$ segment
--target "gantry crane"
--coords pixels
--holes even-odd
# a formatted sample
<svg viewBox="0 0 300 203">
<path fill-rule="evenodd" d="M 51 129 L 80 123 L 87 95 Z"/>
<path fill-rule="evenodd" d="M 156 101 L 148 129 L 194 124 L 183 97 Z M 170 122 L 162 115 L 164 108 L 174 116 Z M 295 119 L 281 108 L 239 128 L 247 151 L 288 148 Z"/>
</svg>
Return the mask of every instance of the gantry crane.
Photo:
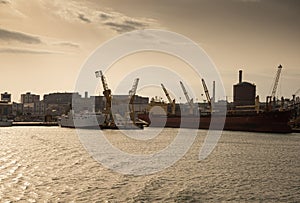
<svg viewBox="0 0 300 203">
<path fill-rule="evenodd" d="M 180 80 L 180 84 L 186 98 L 188 105 L 189 103 L 190 109 L 190 113 L 193 114 L 194 108 L 193 99 L 190 99 L 188 94 L 182 82 Z"/>
<path fill-rule="evenodd" d="M 130 117 L 134 124 L 136 121 L 135 117 L 134 102 L 135 96 L 139 80 L 139 78 L 136 78 L 134 81 L 132 88 L 129 92 L 129 109 Z"/>
<path fill-rule="evenodd" d="M 176 104 L 175 103 L 175 99 L 173 100 L 171 99 L 169 94 L 167 90 L 166 89 L 162 83 L 161 85 L 163 90 L 171 106 L 171 114 L 173 114 L 174 116 L 175 112 L 175 108 Z"/>
<path fill-rule="evenodd" d="M 105 127 L 115 127 L 115 125 L 112 114 L 111 110 L 112 102 L 112 98 L 111 91 L 108 87 L 108 85 L 106 81 L 106 79 L 101 70 L 95 72 L 96 76 L 96 78 L 98 78 L 100 77 L 102 83 L 103 89 L 103 95 L 104 95 L 106 99 L 106 103 L 104 112 L 105 116 L 105 120 L 104 123 Z"/>
<path fill-rule="evenodd" d="M 206 85 L 205 81 L 202 77 L 202 82 L 205 93 L 209 107 L 210 111 L 212 111 L 212 107 L 211 100 L 208 89 Z"/>
</svg>

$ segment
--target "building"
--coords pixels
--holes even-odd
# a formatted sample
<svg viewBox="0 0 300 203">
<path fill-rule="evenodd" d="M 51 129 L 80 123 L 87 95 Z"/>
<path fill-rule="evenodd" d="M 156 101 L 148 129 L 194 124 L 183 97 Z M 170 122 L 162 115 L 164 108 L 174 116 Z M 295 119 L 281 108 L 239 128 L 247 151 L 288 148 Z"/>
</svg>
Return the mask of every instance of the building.
<svg viewBox="0 0 300 203">
<path fill-rule="evenodd" d="M 52 93 L 44 95 L 43 98 L 44 103 L 45 107 L 45 114 L 48 115 L 55 116 L 59 116 L 63 114 L 67 114 L 70 110 L 72 107 L 72 102 L 73 100 L 77 100 L 81 98 L 81 95 L 78 93 L 70 93 L 64 92 L 66 93 Z"/>
<path fill-rule="evenodd" d="M 63 104 L 61 105 L 69 104 L 69 106 L 72 102 L 72 98 L 76 99 L 77 98 L 81 98 L 81 96 L 80 94 L 76 92 L 77 93 L 70 93 L 67 92 L 63 93 L 53 93 L 47 94 L 43 96 L 43 99 L 46 104 Z"/>
<path fill-rule="evenodd" d="M 112 95 L 112 112 L 115 113 L 125 116 L 125 114 L 128 114 L 130 110 L 129 105 L 130 99 L 129 95 Z M 149 98 L 147 97 L 143 97 L 136 95 L 134 97 L 133 104 L 135 113 L 136 112 L 144 112 L 149 108 L 148 104 L 149 102 Z"/>
<path fill-rule="evenodd" d="M 32 93 L 28 92 L 25 94 L 21 94 L 21 103 L 25 104 L 26 103 L 32 103 L 40 101 L 40 95 L 30 94 Z"/>
<path fill-rule="evenodd" d="M 1 101 L 0 104 L 0 118 L 10 118 L 12 115 L 12 104 L 4 101 Z"/>
<path fill-rule="evenodd" d="M 39 102 L 34 102 L 34 107 L 33 112 L 34 110 L 33 115 L 36 116 L 44 117 L 45 113 L 45 109 L 46 109 L 44 101 L 37 101 Z"/>
<path fill-rule="evenodd" d="M 1 93 L 1 101 L 10 102 L 11 102 L 11 94 L 7 93 L 6 91 L 5 93 Z"/>
<path fill-rule="evenodd" d="M 24 104 L 20 103 L 13 102 L 12 105 L 12 115 L 15 116 L 19 116 L 23 115 L 23 105 Z"/>
<path fill-rule="evenodd" d="M 242 79 L 242 70 L 240 70 L 239 73 L 239 83 L 233 86 L 233 96 L 234 101 L 233 101 L 235 106 L 240 106 L 255 105 L 256 90 L 256 86 L 255 85 L 248 82 L 243 82 Z"/>
</svg>

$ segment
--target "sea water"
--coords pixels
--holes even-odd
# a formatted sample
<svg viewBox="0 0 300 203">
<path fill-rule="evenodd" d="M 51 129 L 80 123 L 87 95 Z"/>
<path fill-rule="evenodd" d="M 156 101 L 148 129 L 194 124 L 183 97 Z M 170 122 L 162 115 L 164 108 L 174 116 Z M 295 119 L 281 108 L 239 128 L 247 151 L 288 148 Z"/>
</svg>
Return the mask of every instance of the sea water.
<svg viewBox="0 0 300 203">
<path fill-rule="evenodd" d="M 31 202 L 49 201 L 56 202 L 184 202 L 219 202 L 223 201 L 244 202 L 300 202 L 300 134 L 274 134 L 224 131 L 218 143 L 211 154 L 205 160 L 199 160 L 199 152 L 207 134 L 207 130 L 198 130 L 193 143 L 189 150 L 177 161 L 172 165 L 157 172 L 145 175 L 123 174 L 105 166 L 100 162 L 94 159 L 83 144 L 76 130 L 56 127 L 10 127 L 0 129 L 0 202 L 26 201 Z M 178 133 L 178 129 L 163 129 L 157 136 L 146 139 L 155 129 L 146 128 L 142 131 L 136 131 L 136 135 L 146 136 L 146 138 L 137 139 L 128 136 L 121 131 L 107 130 L 103 133 L 107 140 L 116 148 L 129 154 L 153 154 L 167 148 Z M 188 129 L 185 136 L 191 136 Z M 117 160 L 125 165 L 127 161 Z"/>
</svg>

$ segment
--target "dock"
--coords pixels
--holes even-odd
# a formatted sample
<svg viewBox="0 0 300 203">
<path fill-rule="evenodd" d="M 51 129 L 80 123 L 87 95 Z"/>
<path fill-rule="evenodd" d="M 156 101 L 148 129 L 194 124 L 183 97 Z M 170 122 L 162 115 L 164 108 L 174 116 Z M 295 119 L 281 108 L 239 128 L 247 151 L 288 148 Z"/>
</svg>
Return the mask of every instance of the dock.
<svg viewBox="0 0 300 203">
<path fill-rule="evenodd" d="M 57 122 L 14 122 L 13 121 L 12 126 L 59 126 Z"/>
<path fill-rule="evenodd" d="M 292 128 L 292 132 L 295 133 L 300 133 L 300 128 Z"/>
</svg>

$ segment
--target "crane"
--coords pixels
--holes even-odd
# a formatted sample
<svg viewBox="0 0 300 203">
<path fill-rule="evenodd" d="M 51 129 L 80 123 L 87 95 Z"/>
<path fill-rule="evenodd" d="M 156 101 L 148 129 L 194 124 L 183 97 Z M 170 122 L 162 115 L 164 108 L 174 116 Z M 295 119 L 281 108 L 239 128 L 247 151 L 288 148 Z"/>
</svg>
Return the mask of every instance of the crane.
<svg viewBox="0 0 300 203">
<path fill-rule="evenodd" d="M 133 105 L 134 101 L 134 100 L 138 84 L 139 80 L 139 78 L 136 78 L 134 81 L 132 88 L 129 92 L 129 109 L 130 117 L 134 124 L 135 122 L 136 119 L 135 118 L 134 103 Z"/>
<path fill-rule="evenodd" d="M 278 68 L 275 79 L 274 84 L 271 95 L 272 100 L 275 96 L 279 80 L 282 68 L 282 65 L 279 65 Z"/>
<path fill-rule="evenodd" d="M 192 114 L 194 109 L 193 100 L 194 99 L 190 99 L 188 94 L 182 82 L 180 80 L 180 84 L 186 98 L 188 105 L 189 103 L 190 109 L 190 113 Z"/>
<path fill-rule="evenodd" d="M 211 100 L 208 89 L 206 85 L 205 81 L 202 77 L 202 82 L 205 93 L 208 103 L 210 110 L 211 111 L 212 111 L 212 107 Z"/>
<path fill-rule="evenodd" d="M 105 127 L 114 127 L 115 125 L 112 115 L 111 109 L 112 103 L 112 98 L 111 91 L 108 87 L 108 85 L 106 81 L 106 79 L 101 70 L 95 72 L 96 76 L 96 78 L 101 78 L 101 80 L 103 88 L 103 95 L 105 96 L 106 100 L 105 110 L 104 112 L 105 116 L 105 120 L 104 123 Z"/>
<path fill-rule="evenodd" d="M 162 83 L 161 85 L 163 90 L 171 106 L 171 114 L 175 114 L 175 99 L 173 100 L 171 99 L 169 94 L 164 85 Z"/>
<path fill-rule="evenodd" d="M 132 88 L 129 92 L 129 96 L 131 97 L 135 95 L 136 93 L 137 88 L 139 80 L 139 78 L 136 78 L 134 81 Z"/>
</svg>

